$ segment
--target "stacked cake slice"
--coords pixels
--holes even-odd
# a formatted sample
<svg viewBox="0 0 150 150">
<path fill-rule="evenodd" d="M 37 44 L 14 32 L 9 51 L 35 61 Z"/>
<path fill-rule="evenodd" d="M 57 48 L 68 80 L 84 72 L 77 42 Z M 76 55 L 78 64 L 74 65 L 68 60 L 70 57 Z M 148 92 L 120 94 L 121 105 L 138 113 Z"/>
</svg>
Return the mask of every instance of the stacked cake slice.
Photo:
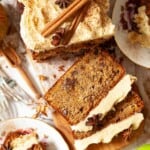
<svg viewBox="0 0 150 150">
<path fill-rule="evenodd" d="M 63 120 L 58 120 L 60 127 L 61 125 L 62 130 L 69 140 L 71 144 L 75 149 L 79 150 L 86 149 L 90 144 L 99 143 L 109 143 L 115 137 L 120 133 L 130 128 L 135 131 L 139 127 L 143 120 L 143 115 L 141 112 L 143 108 L 143 102 L 137 93 L 132 90 L 132 85 L 136 79 L 136 78 L 126 73 L 123 67 L 118 63 L 107 53 L 95 47 L 91 51 L 87 53 L 72 66 L 56 83 L 45 95 L 45 99 L 64 119 L 66 123 L 60 122 Z M 66 131 L 69 134 L 65 134 Z"/>
</svg>

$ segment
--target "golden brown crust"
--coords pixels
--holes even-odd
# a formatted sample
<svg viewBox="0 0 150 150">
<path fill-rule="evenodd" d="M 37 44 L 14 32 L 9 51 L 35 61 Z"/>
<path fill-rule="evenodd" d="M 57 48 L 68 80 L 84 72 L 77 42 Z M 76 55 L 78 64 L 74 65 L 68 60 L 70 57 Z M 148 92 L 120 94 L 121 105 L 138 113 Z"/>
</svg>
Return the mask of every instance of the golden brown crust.
<svg viewBox="0 0 150 150">
<path fill-rule="evenodd" d="M 109 54 L 100 50 L 100 49 L 95 47 L 94 52 L 90 52 L 88 53 L 80 59 L 61 77 L 52 88 L 48 90 L 44 97 L 45 99 L 49 104 L 51 106 L 56 110 L 60 112 L 69 122 L 71 124 L 75 124 L 79 122 L 81 120 L 85 118 L 90 111 L 92 109 L 106 96 L 110 89 L 112 89 L 123 76 L 125 72 L 124 68 L 109 56 Z"/>
</svg>

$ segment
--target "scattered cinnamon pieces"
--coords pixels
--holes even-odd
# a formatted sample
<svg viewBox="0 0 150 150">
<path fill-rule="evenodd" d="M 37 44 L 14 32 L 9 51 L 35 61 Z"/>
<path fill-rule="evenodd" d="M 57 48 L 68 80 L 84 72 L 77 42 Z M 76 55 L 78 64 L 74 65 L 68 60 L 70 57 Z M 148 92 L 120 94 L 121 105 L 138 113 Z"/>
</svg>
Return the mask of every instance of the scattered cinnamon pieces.
<svg viewBox="0 0 150 150">
<path fill-rule="evenodd" d="M 45 37 L 46 37 L 59 27 L 62 23 L 72 16 L 81 8 L 90 0 L 75 0 L 72 4 L 63 11 L 63 13 L 54 20 L 51 22 L 47 23 L 45 27 L 42 31 L 41 34 Z"/>
<path fill-rule="evenodd" d="M 53 78 L 56 79 L 57 75 L 56 77 L 56 74 L 53 74 Z"/>
<path fill-rule="evenodd" d="M 39 80 L 41 81 L 45 81 L 49 78 L 48 77 L 43 75 L 39 75 Z"/>
<path fill-rule="evenodd" d="M 58 72 L 59 71 L 65 71 L 64 68 L 66 66 L 63 65 L 59 66 Z"/>
<path fill-rule="evenodd" d="M 44 104 L 37 104 L 36 111 L 36 113 L 31 117 L 33 118 L 37 118 L 41 115 L 43 115 L 47 116 L 48 105 Z"/>
</svg>

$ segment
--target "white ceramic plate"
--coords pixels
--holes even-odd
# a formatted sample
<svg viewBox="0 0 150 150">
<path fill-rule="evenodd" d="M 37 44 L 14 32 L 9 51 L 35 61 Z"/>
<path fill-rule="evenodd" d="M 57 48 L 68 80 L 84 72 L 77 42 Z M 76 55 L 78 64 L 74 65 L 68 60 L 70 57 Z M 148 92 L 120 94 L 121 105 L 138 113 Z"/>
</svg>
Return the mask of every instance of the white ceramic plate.
<svg viewBox="0 0 150 150">
<path fill-rule="evenodd" d="M 69 150 L 68 146 L 61 135 L 59 134 L 57 130 L 54 129 L 54 128 L 43 122 L 38 120 L 27 118 L 15 118 L 17 119 L 12 119 L 4 121 L 0 123 L 0 144 L 2 144 L 4 140 L 5 137 L 9 132 L 19 130 L 17 129 L 22 129 L 26 130 L 30 128 L 35 129 L 35 130 L 39 137 L 39 141 L 43 141 L 47 143 L 47 150 Z"/>
<path fill-rule="evenodd" d="M 121 10 L 121 6 L 124 6 L 127 1 L 128 0 L 116 0 L 115 6 L 114 6 L 112 18 L 113 22 L 116 26 L 115 35 L 115 39 L 118 45 L 121 50 L 130 60 L 139 65 L 143 66 L 147 68 L 150 68 L 150 49 L 141 47 L 140 45 L 136 44 L 136 45 L 131 44 L 127 37 L 127 32 L 124 30 L 122 28 L 120 24 L 120 18 Z"/>
</svg>

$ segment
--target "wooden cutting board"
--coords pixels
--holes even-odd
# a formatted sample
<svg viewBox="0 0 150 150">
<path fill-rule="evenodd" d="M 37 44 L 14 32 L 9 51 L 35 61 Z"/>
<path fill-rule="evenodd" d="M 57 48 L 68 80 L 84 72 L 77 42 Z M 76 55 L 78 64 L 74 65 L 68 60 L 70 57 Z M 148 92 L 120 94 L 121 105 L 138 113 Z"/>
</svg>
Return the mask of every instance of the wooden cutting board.
<svg viewBox="0 0 150 150">
<path fill-rule="evenodd" d="M 111 143 L 105 144 L 99 143 L 101 144 L 95 144 L 91 145 L 86 149 L 89 150 L 119 150 L 124 147 L 128 145 L 136 139 L 142 132 L 144 127 L 144 123 L 142 123 L 139 129 L 135 131 L 133 131 L 129 141 L 125 141 L 122 137 L 118 136 L 118 137 L 113 139 Z M 73 137 L 72 136 L 70 127 L 69 127 L 67 122 L 58 112 L 54 112 L 53 115 L 54 122 L 56 127 L 61 133 L 67 142 L 70 147 L 70 150 L 74 150 L 73 146 L 72 145 L 73 141 Z"/>
</svg>

